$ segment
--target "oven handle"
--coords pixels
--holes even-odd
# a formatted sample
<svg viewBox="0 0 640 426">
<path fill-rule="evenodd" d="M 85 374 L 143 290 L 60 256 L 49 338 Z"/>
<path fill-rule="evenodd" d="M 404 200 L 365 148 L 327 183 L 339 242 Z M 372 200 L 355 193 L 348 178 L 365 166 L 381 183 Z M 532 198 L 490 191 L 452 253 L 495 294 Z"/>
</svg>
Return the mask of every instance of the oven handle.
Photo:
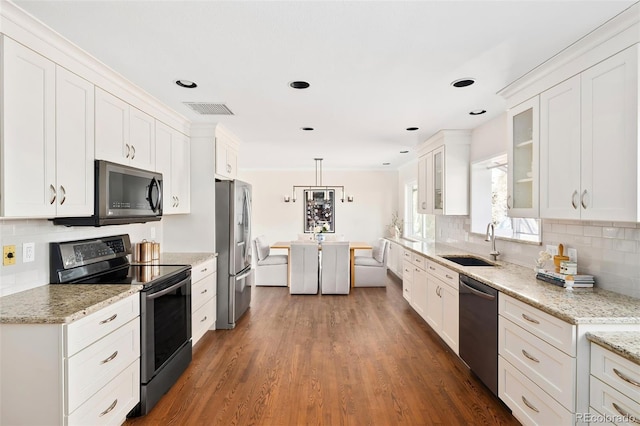
<svg viewBox="0 0 640 426">
<path fill-rule="evenodd" d="M 241 275 L 236 277 L 236 281 L 238 281 L 247 277 L 252 273 L 253 273 L 253 271 L 252 269 L 248 269 L 250 270 Z"/>
<path fill-rule="evenodd" d="M 171 287 L 167 288 L 155 293 L 149 294 L 147 297 L 148 300 L 152 300 L 167 294 L 171 292 L 180 287 L 184 286 L 190 279 L 191 278 L 186 278 L 188 279 L 183 280 L 178 283 L 171 286 Z"/>
</svg>

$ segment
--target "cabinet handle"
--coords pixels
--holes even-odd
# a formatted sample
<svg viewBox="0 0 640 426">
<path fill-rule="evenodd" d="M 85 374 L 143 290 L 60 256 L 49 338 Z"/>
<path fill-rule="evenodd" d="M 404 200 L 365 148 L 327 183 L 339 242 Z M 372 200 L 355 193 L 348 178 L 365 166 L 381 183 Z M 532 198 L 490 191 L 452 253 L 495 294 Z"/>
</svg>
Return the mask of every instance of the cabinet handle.
<svg viewBox="0 0 640 426">
<path fill-rule="evenodd" d="M 431 266 L 429 266 L 429 269 L 435 271 L 435 268 Z"/>
<path fill-rule="evenodd" d="M 510 194 L 507 198 L 507 208 L 510 209 L 512 208 L 512 204 L 511 201 L 512 197 Z"/>
<path fill-rule="evenodd" d="M 50 185 L 51 197 L 50 202 L 51 206 L 55 201 L 57 197 L 57 195 L 55 187 L 52 185 Z"/>
<path fill-rule="evenodd" d="M 206 315 L 203 319 L 202 318 L 200 322 L 202 322 L 206 321 L 208 317 Z"/>
<path fill-rule="evenodd" d="M 445 274 L 445 277 L 449 279 L 453 279 L 453 277 L 447 274 Z"/>
<path fill-rule="evenodd" d="M 632 414 L 628 412 L 615 403 L 612 403 L 612 405 L 617 412 L 623 416 L 626 420 L 627 421 L 631 421 L 637 424 L 640 424 L 640 421 Z"/>
<path fill-rule="evenodd" d="M 526 406 L 537 413 L 539 413 L 539 410 L 534 406 L 523 396 L 521 396 L 522 400 Z"/>
<path fill-rule="evenodd" d="M 232 169 L 230 164 L 227 164 L 227 173 L 231 173 Z"/>
<path fill-rule="evenodd" d="M 204 294 L 208 292 L 208 289 L 204 289 L 201 293 L 202 294 Z"/>
<path fill-rule="evenodd" d="M 131 157 L 132 161 L 135 157 L 136 151 L 134 146 L 132 144 L 131 146 L 132 153 Z"/>
<path fill-rule="evenodd" d="M 640 382 L 634 380 L 630 378 L 615 368 L 613 368 L 614 373 L 623 380 L 637 387 L 640 387 Z"/>
<path fill-rule="evenodd" d="M 585 201 L 585 197 L 587 196 L 587 190 L 584 190 L 581 197 L 581 204 L 584 209 L 588 208 L 587 207 L 587 205 Z"/>
<path fill-rule="evenodd" d="M 426 202 L 422 202 L 421 207 L 422 209 L 426 209 Z"/>
<path fill-rule="evenodd" d="M 101 417 L 107 414 L 113 410 L 116 406 L 118 401 L 118 399 L 115 399 L 114 401 L 106 410 L 99 414 L 99 417 Z"/>
<path fill-rule="evenodd" d="M 541 362 L 536 358 L 528 353 L 527 351 L 523 349 L 522 352 L 523 355 L 527 358 L 537 363 Z"/>
<path fill-rule="evenodd" d="M 579 194 L 577 190 L 575 190 L 572 195 L 571 203 L 574 209 L 577 209 L 578 207 L 576 200 L 576 198 Z"/>
<path fill-rule="evenodd" d="M 108 318 L 99 322 L 100 325 L 113 321 L 117 316 L 118 315 L 117 313 Z"/>
<path fill-rule="evenodd" d="M 62 200 L 60 201 L 60 205 L 63 205 L 66 200 L 66 190 L 62 184 L 60 187 L 60 189 L 62 193 Z"/>
<path fill-rule="evenodd" d="M 126 158 L 129 158 L 130 156 L 131 149 L 129 144 L 125 144 L 126 150 Z"/>
<path fill-rule="evenodd" d="M 205 268 L 201 270 L 202 273 L 206 272 L 208 269 L 209 268 Z"/>
<path fill-rule="evenodd" d="M 179 197 L 176 196 L 176 207 L 180 206 L 179 205 Z"/>
<path fill-rule="evenodd" d="M 117 357 L 118 353 L 118 351 L 115 351 L 114 353 L 107 358 L 101 361 L 100 364 L 105 364 L 111 361 Z"/>
<path fill-rule="evenodd" d="M 540 324 L 540 322 L 539 321 L 532 318 L 523 313 L 522 316 L 524 319 L 532 323 L 536 324 Z"/>
</svg>

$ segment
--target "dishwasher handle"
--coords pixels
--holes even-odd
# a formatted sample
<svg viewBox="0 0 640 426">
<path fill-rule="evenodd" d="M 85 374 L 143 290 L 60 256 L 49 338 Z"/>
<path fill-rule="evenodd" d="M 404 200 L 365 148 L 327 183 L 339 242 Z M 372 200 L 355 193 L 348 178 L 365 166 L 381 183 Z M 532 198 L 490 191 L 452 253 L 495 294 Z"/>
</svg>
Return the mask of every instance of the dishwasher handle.
<svg viewBox="0 0 640 426">
<path fill-rule="evenodd" d="M 484 292 L 468 285 L 462 280 L 459 281 L 460 285 L 463 286 L 475 295 L 490 300 L 495 300 L 496 296 Z"/>
</svg>

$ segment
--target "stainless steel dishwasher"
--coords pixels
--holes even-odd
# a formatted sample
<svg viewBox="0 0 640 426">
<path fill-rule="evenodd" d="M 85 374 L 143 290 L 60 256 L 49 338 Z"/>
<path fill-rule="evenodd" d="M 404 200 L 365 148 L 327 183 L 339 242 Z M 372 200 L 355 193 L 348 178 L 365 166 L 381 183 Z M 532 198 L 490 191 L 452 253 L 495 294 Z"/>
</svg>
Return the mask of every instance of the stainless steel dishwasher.
<svg viewBox="0 0 640 426">
<path fill-rule="evenodd" d="M 498 291 L 482 283 L 467 276 L 460 274 L 459 279 L 459 353 L 461 357 L 480 380 L 497 396 L 498 374 Z"/>
</svg>

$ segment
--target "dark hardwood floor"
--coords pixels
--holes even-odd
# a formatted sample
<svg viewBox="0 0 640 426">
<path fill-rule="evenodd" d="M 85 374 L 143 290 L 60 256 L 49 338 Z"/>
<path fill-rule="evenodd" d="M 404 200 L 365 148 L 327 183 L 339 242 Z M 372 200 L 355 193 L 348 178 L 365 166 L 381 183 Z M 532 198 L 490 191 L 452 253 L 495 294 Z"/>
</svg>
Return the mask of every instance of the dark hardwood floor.
<svg viewBox="0 0 640 426">
<path fill-rule="evenodd" d="M 349 296 L 289 295 L 287 288 L 261 287 L 255 288 L 251 307 L 234 330 L 209 331 L 194 348 L 193 360 L 186 372 L 148 415 L 126 421 L 126 425 L 486 425 L 519 425 L 508 409 L 479 382 L 402 297 L 401 283 L 390 275 L 387 288 L 355 288 Z"/>
</svg>

